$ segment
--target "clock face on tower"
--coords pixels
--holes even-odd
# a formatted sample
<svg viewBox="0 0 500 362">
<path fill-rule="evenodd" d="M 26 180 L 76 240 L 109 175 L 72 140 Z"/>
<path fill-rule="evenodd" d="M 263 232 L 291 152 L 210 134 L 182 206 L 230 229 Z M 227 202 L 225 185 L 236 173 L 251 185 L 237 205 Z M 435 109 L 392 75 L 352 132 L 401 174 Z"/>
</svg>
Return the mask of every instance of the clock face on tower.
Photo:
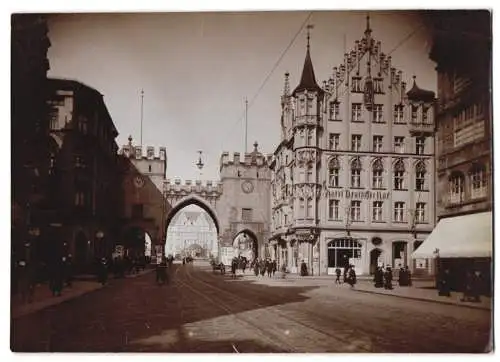
<svg viewBox="0 0 500 362">
<path fill-rule="evenodd" d="M 248 181 L 244 181 L 241 186 L 244 193 L 249 193 L 253 192 L 254 188 L 254 186 L 252 182 L 247 180 Z"/>
<path fill-rule="evenodd" d="M 144 179 L 140 176 L 136 176 L 134 179 L 134 183 L 135 187 L 140 188 L 144 186 Z"/>
</svg>

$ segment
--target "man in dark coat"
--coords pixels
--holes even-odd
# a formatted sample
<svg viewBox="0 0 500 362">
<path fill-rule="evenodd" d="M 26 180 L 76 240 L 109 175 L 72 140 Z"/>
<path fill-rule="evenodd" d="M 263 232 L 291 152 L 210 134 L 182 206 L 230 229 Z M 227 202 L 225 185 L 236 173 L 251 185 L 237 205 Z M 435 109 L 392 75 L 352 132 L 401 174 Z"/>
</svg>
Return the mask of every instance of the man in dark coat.
<svg viewBox="0 0 500 362">
<path fill-rule="evenodd" d="M 393 278 L 392 274 L 392 270 L 390 266 L 388 266 L 384 274 L 384 282 L 385 280 L 384 288 L 390 290 L 394 289 L 393 288 L 392 283 L 392 278 Z"/>
<path fill-rule="evenodd" d="M 308 276 L 308 273 L 307 266 L 304 260 L 303 260 L 301 264 L 300 271 L 300 275 L 303 276 Z"/>
<path fill-rule="evenodd" d="M 381 267 L 377 267 L 374 277 L 375 285 L 376 288 L 380 288 L 384 287 L 384 273 Z"/>
</svg>

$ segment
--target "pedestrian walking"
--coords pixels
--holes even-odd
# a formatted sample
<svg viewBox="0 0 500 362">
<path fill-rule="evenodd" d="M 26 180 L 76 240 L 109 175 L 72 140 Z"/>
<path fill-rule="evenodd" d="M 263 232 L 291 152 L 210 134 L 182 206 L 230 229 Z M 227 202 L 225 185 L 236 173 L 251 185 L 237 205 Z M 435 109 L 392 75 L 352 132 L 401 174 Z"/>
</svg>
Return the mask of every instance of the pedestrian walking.
<svg viewBox="0 0 500 362">
<path fill-rule="evenodd" d="M 374 278 L 375 288 L 380 288 L 384 287 L 384 273 L 382 268 L 381 267 L 377 267 L 375 271 Z"/>
<path fill-rule="evenodd" d="M 21 260 L 18 264 L 18 290 L 21 295 L 21 299 L 23 303 L 30 303 L 33 301 L 34 293 L 34 272 L 33 267 L 29 262 L 28 264 L 25 260 Z"/>
<path fill-rule="evenodd" d="M 272 265 L 272 276 L 274 277 L 277 270 L 277 264 L 276 260 L 273 260 Z"/>
<path fill-rule="evenodd" d="M 254 268 L 254 273 L 256 277 L 259 276 L 260 271 L 259 270 L 259 263 L 257 259 L 254 261 L 253 270 Z"/>
<path fill-rule="evenodd" d="M 303 276 L 308 276 L 308 273 L 307 266 L 304 260 L 302 260 L 300 270 L 300 275 Z"/>
<path fill-rule="evenodd" d="M 259 268 L 261 276 L 264 277 L 267 267 L 266 269 L 266 262 L 263 260 L 261 260 Z"/>
<path fill-rule="evenodd" d="M 392 282 L 393 277 L 392 272 L 392 270 L 390 266 L 387 266 L 385 271 L 384 274 L 384 288 L 390 290 L 392 290 L 393 289 Z"/>
<path fill-rule="evenodd" d="M 336 278 L 335 282 L 336 284 L 340 284 L 342 283 L 340 279 L 341 273 L 341 271 L 339 267 L 338 266 L 335 270 Z"/>
<path fill-rule="evenodd" d="M 157 284 L 162 285 L 166 283 L 168 284 L 169 283 L 168 274 L 168 268 L 167 259 L 164 257 L 162 257 L 161 261 L 157 266 L 156 271 L 157 269 Z"/>
<path fill-rule="evenodd" d="M 348 277 L 348 282 L 351 288 L 353 288 L 357 281 L 355 270 L 353 266 L 351 266 L 353 265 L 349 266 Z"/>
<path fill-rule="evenodd" d="M 272 274 L 273 266 L 272 262 L 269 260 L 268 259 L 267 266 L 267 273 L 269 278 L 271 278 Z"/>
<path fill-rule="evenodd" d="M 106 258 L 104 257 L 102 257 L 99 262 L 98 267 L 98 282 L 104 285 L 107 283 L 108 275 L 108 263 Z"/>
<path fill-rule="evenodd" d="M 438 283 L 438 295 L 441 296 L 445 296 L 449 297 L 451 296 L 450 291 L 451 290 L 450 285 L 450 274 L 449 269 L 445 268 L 440 274 L 439 272 Z"/>
<path fill-rule="evenodd" d="M 74 271 L 73 270 L 73 265 L 72 256 L 70 253 L 66 258 L 64 266 L 65 282 L 66 286 L 71 288 L 72 287 L 73 275 Z"/>
<path fill-rule="evenodd" d="M 63 257 L 55 257 L 53 262 L 51 263 L 50 270 L 50 279 L 49 286 L 52 292 L 53 296 L 60 296 L 62 292 L 64 276 L 64 272 Z"/>
</svg>

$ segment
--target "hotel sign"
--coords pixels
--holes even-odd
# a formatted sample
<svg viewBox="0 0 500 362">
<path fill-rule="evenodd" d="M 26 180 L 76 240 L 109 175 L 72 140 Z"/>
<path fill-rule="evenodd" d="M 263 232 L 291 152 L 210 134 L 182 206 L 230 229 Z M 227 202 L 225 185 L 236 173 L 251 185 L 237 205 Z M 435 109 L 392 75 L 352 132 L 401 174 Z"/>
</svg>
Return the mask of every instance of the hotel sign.
<svg viewBox="0 0 500 362">
<path fill-rule="evenodd" d="M 343 199 L 343 198 L 350 199 L 355 199 L 376 200 L 388 200 L 390 193 L 386 191 L 369 191 L 371 190 L 363 191 L 343 189 L 336 189 L 334 190 L 329 190 L 328 193 L 330 197 L 334 198 Z"/>
</svg>

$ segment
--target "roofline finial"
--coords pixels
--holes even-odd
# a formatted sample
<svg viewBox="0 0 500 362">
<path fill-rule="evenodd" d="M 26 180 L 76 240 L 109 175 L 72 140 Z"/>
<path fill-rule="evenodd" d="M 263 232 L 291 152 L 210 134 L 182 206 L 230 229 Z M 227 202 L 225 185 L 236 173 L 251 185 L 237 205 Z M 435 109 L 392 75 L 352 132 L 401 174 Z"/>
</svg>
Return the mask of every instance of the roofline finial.
<svg viewBox="0 0 500 362">
<path fill-rule="evenodd" d="M 310 47 L 310 29 L 313 29 L 315 25 L 309 24 L 307 26 L 307 48 L 309 51 Z"/>
<path fill-rule="evenodd" d="M 370 27 L 370 16 L 371 15 L 367 14 L 366 19 L 366 27 L 365 34 L 368 34 L 372 32 L 371 28 Z"/>
</svg>

